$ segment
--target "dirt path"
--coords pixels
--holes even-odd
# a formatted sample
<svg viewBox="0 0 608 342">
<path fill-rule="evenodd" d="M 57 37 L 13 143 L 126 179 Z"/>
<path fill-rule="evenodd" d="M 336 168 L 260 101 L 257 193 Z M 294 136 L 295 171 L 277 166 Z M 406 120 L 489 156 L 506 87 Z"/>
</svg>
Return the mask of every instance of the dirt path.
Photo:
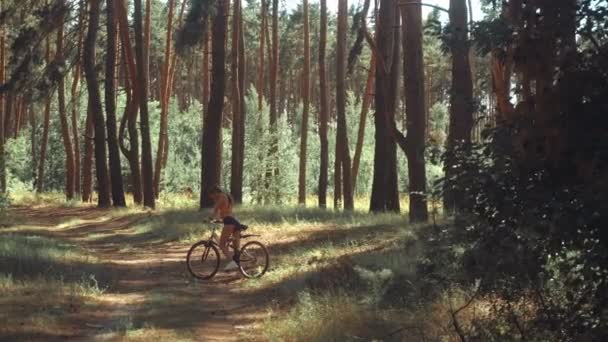
<svg viewBox="0 0 608 342">
<path fill-rule="evenodd" d="M 112 217 L 103 211 L 89 208 L 47 208 L 43 209 L 17 208 L 12 210 L 12 214 L 25 218 L 25 224 L 20 225 L 24 232 L 32 228 L 32 234 L 47 236 L 64 240 L 82 247 L 102 261 L 100 267 L 103 277 L 109 280 L 109 286 L 96 305 L 78 309 L 74 317 L 79 319 L 74 325 L 71 337 L 86 339 L 112 340 L 121 339 L 127 331 L 139 331 L 143 340 L 174 338 L 179 339 L 213 341 L 229 341 L 257 339 L 251 334 L 252 328 L 264 318 L 263 309 L 270 299 L 262 293 L 253 294 L 243 290 L 244 281 L 238 273 L 221 273 L 211 281 L 203 282 L 194 280 L 186 271 L 185 258 L 189 245 L 175 242 L 155 242 L 145 241 L 125 243 L 133 233 L 133 223 L 151 214 L 143 213 Z"/>
</svg>

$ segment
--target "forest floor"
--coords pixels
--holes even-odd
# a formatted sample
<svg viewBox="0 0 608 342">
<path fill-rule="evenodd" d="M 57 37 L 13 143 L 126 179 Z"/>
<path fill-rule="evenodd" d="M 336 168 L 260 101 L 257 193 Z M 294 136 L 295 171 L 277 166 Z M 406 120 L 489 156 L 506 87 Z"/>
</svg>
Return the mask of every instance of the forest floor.
<svg viewBox="0 0 608 342">
<path fill-rule="evenodd" d="M 377 263 L 379 254 L 385 266 L 403 269 L 404 260 L 409 258 L 398 247 L 413 234 L 400 215 L 383 215 L 372 217 L 364 213 L 344 214 L 299 208 L 281 209 L 243 208 L 236 214 L 251 226 L 252 233 L 261 233 L 271 255 L 271 269 L 259 280 L 244 280 L 238 272 L 220 273 L 210 281 L 197 281 L 186 271 L 185 258 L 189 246 L 195 241 L 208 236 L 208 228 L 200 223 L 206 215 L 193 209 L 181 209 L 152 212 L 132 210 L 101 210 L 90 207 L 40 206 L 17 206 L 8 209 L 0 226 L 0 292 L 7 293 L 0 298 L 0 322 L 0 340 L 62 340 L 66 338 L 80 340 L 180 340 L 193 341 L 268 340 L 277 336 L 281 339 L 299 339 L 296 332 L 285 333 L 275 324 L 300 324 L 289 312 L 300 302 L 302 292 L 311 289 L 331 290 L 338 281 L 344 287 L 350 280 L 353 264 Z M 361 334 L 373 334 L 391 327 L 362 328 Z"/>
</svg>

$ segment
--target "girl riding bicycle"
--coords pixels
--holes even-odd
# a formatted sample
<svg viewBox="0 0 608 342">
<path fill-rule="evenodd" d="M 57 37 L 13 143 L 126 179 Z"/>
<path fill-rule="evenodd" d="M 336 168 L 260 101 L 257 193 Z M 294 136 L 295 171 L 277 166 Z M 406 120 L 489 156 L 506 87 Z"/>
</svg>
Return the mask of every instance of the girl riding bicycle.
<svg viewBox="0 0 608 342">
<path fill-rule="evenodd" d="M 221 234 L 219 244 L 221 250 L 227 259 L 228 261 L 224 268 L 226 271 L 238 268 L 234 253 L 231 253 L 229 247 L 229 241 L 232 236 L 235 249 L 233 250 L 238 251 L 240 246 L 240 232 L 245 226 L 240 223 L 233 215 L 233 200 L 231 195 L 225 192 L 218 186 L 214 186 L 209 192 L 209 196 L 214 202 L 213 216 L 215 219 L 223 221 L 224 227 Z"/>
</svg>

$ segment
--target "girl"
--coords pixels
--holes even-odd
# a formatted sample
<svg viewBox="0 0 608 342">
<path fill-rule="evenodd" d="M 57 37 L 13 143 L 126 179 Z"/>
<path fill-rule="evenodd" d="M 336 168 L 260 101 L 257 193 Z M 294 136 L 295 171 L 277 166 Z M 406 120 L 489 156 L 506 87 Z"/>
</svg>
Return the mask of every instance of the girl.
<svg viewBox="0 0 608 342">
<path fill-rule="evenodd" d="M 240 246 L 240 231 L 247 227 L 234 218 L 232 208 L 233 210 L 233 200 L 230 194 L 226 193 L 219 186 L 215 186 L 209 191 L 209 195 L 215 204 L 213 211 L 213 217 L 218 220 L 222 220 L 224 225 L 219 242 L 220 248 L 228 261 L 224 269 L 226 271 L 235 269 L 238 267 L 235 261 L 235 256 L 230 252 L 229 245 L 230 238 L 233 237 L 233 241 L 235 250 L 238 250 Z"/>
</svg>

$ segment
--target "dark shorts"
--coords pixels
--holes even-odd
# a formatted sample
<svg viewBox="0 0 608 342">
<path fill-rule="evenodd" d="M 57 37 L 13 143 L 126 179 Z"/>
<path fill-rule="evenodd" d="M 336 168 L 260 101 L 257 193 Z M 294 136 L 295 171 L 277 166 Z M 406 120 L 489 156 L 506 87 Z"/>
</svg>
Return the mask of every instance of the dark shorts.
<svg viewBox="0 0 608 342">
<path fill-rule="evenodd" d="M 224 225 L 233 225 L 238 229 L 243 229 L 244 225 L 240 223 L 237 219 L 231 216 L 225 216 L 223 220 Z"/>
</svg>

